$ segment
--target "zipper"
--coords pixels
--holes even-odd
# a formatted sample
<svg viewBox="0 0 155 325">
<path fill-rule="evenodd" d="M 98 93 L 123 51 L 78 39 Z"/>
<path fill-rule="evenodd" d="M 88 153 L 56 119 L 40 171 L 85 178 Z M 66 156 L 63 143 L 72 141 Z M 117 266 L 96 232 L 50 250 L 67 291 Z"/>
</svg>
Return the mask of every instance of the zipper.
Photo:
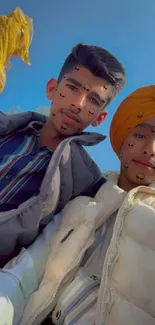
<svg viewBox="0 0 155 325">
<path fill-rule="evenodd" d="M 117 214 L 115 222 L 113 229 L 113 234 L 110 243 L 109 247 L 107 250 L 104 261 L 101 278 L 101 282 L 99 291 L 98 296 L 97 309 L 96 316 L 95 325 L 102 325 L 106 323 L 107 323 L 107 318 L 111 309 L 111 307 L 114 301 L 114 293 L 112 289 L 107 289 L 108 285 L 107 282 L 109 282 L 109 277 L 110 277 L 118 256 L 118 246 L 117 248 L 118 239 L 122 230 L 123 224 L 125 217 L 129 212 L 132 208 L 132 203 L 130 202 L 126 208 L 127 202 L 128 201 L 124 200 Z M 105 291 L 109 291 L 108 296 L 109 294 L 110 298 L 107 298 L 111 301 L 106 303 L 104 298 L 105 292 Z M 133 191 L 133 196 L 135 195 L 136 191 Z M 106 268 L 105 266 L 104 268 L 105 264 L 106 262 Z"/>
<path fill-rule="evenodd" d="M 55 290 L 55 293 L 51 296 L 49 298 L 44 304 L 38 311 L 35 315 L 30 318 L 24 325 L 39 325 L 48 315 L 52 310 L 54 307 L 55 299 L 58 291 L 62 282 L 62 280 L 63 282 L 68 275 L 70 279 L 74 274 L 82 258 L 84 253 L 87 249 L 93 243 L 94 239 L 89 238 L 86 244 L 78 256 L 74 264 L 74 268 L 72 270 L 72 267 L 68 269 L 64 276 L 60 279 Z M 92 233 L 91 232 L 90 236 L 91 238 Z"/>
</svg>

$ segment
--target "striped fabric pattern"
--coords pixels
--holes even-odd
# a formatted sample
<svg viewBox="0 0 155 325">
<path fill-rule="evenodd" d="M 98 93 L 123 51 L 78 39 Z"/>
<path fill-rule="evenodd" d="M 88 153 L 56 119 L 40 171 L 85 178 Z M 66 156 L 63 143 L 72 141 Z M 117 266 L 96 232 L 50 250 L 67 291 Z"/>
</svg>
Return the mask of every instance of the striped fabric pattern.
<svg viewBox="0 0 155 325">
<path fill-rule="evenodd" d="M 31 197 L 38 194 L 44 176 L 49 162 L 52 154 L 51 150 L 45 147 L 39 147 L 39 130 L 43 125 L 43 123 L 37 122 L 31 122 L 26 128 L 10 134 L 4 138 L 0 140 L 0 212 L 15 209 L 22 203 L 27 200 Z"/>
</svg>

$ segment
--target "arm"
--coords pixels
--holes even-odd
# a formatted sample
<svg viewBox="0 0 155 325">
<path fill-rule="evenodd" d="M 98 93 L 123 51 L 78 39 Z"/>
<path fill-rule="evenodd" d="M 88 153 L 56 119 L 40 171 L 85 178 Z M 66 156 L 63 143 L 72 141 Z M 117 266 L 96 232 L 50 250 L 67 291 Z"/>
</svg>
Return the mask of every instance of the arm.
<svg viewBox="0 0 155 325">
<path fill-rule="evenodd" d="M 54 235 L 58 230 L 60 221 L 62 217 L 61 212 L 60 214 L 55 215 L 50 224 L 46 227 L 42 233 L 31 246 L 27 249 L 22 249 L 21 253 L 6 264 L 4 268 L 0 270 L 0 324 L 3 325 L 18 324 L 21 318 L 26 304 L 29 298 L 33 292 L 37 289 L 39 285 L 44 272 L 50 249 L 51 241 Z"/>
</svg>

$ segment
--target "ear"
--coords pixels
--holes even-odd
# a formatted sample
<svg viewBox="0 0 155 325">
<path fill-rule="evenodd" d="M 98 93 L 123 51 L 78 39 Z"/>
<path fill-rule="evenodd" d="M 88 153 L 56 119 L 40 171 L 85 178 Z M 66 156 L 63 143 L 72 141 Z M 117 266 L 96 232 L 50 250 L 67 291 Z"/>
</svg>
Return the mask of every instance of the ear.
<svg viewBox="0 0 155 325">
<path fill-rule="evenodd" d="M 46 95 L 49 100 L 53 100 L 53 98 L 57 85 L 57 80 L 53 78 L 49 80 L 46 86 Z"/>
<path fill-rule="evenodd" d="M 102 111 L 104 112 L 101 112 L 97 119 L 93 122 L 92 123 L 91 125 L 95 127 L 101 124 L 105 119 L 108 113 L 107 111 Z"/>
</svg>

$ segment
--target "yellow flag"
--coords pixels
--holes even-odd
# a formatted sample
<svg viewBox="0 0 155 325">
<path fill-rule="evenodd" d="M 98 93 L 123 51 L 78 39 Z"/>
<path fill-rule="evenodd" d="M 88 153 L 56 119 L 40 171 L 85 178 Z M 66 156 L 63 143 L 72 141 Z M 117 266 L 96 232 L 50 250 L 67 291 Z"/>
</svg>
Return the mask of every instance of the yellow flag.
<svg viewBox="0 0 155 325">
<path fill-rule="evenodd" d="M 5 86 L 6 82 L 6 71 L 11 65 L 9 61 L 12 56 L 18 56 L 30 66 L 29 52 L 29 48 L 33 37 L 33 23 L 32 19 L 28 16 L 24 14 L 20 8 L 17 8 L 7 16 L 0 16 L 0 93 L 2 92 Z"/>
</svg>

